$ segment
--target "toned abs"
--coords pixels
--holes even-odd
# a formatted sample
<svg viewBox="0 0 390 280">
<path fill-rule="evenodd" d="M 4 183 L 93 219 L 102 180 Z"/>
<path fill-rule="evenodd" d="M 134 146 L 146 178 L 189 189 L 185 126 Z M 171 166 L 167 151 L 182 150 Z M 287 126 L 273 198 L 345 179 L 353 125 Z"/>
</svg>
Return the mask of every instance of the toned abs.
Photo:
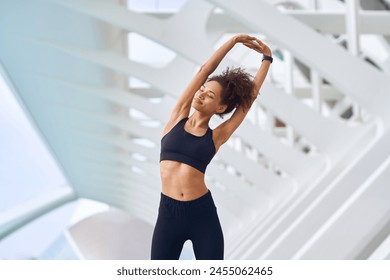
<svg viewBox="0 0 390 280">
<path fill-rule="evenodd" d="M 160 162 L 160 172 L 162 184 L 162 193 L 174 199 L 182 201 L 188 201 L 196 199 L 202 196 L 208 192 L 208 189 L 204 181 L 204 174 L 201 172 L 186 164 L 174 161 L 166 160 Z"/>
</svg>

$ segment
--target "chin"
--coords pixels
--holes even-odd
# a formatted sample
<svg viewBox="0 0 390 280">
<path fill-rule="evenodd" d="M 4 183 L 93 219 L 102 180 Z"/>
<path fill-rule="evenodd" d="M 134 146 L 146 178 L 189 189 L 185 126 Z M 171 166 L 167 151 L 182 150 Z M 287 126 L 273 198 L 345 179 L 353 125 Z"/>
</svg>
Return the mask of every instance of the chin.
<svg viewBox="0 0 390 280">
<path fill-rule="evenodd" d="M 199 111 L 200 107 L 201 108 L 200 104 L 194 101 L 194 103 L 193 101 L 191 107 L 196 110 Z"/>
</svg>

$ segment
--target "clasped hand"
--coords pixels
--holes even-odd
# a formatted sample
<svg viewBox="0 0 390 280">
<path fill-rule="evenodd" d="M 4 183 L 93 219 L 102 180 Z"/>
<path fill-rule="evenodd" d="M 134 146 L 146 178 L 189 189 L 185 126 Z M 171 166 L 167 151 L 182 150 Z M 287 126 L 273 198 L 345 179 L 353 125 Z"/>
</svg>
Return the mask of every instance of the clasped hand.
<svg viewBox="0 0 390 280">
<path fill-rule="evenodd" d="M 258 38 L 244 34 L 240 34 L 235 36 L 234 39 L 236 43 L 241 43 L 247 47 L 267 56 L 272 56 L 272 52 L 268 46 L 260 40 Z"/>
</svg>

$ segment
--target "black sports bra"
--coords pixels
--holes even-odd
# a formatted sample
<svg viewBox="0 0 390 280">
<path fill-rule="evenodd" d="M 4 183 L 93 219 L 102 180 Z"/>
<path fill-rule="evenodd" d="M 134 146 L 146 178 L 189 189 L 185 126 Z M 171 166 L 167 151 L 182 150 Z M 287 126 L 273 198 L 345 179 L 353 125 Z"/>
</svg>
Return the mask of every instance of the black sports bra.
<svg viewBox="0 0 390 280">
<path fill-rule="evenodd" d="M 167 160 L 171 160 L 181 162 L 191 166 L 204 173 L 208 165 L 216 152 L 215 146 L 212 137 L 213 132 L 209 127 L 204 136 L 196 136 L 184 130 L 184 126 L 189 117 L 186 117 L 177 123 L 161 140 L 161 146 L 160 161 Z"/>
</svg>

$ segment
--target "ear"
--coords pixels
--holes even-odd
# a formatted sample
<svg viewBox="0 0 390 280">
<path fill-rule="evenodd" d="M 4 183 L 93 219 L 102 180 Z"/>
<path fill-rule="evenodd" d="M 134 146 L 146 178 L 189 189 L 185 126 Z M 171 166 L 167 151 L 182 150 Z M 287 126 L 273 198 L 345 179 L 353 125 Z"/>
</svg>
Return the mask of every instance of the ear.
<svg viewBox="0 0 390 280">
<path fill-rule="evenodd" d="M 228 105 L 224 104 L 220 105 L 219 105 L 216 113 L 222 113 L 227 109 Z"/>
</svg>

